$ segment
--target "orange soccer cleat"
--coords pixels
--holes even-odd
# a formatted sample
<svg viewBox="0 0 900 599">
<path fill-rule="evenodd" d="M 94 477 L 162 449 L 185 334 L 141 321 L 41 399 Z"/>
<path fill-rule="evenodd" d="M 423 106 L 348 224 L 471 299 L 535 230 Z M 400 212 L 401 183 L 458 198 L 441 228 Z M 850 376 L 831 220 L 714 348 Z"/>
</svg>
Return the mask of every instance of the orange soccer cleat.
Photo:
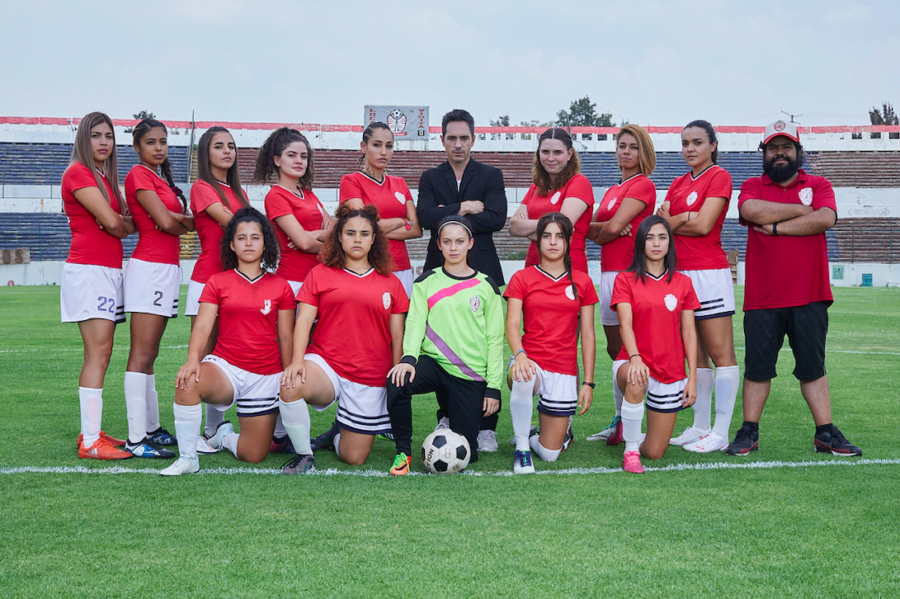
<svg viewBox="0 0 900 599">
<path fill-rule="evenodd" d="M 131 458 L 132 454 L 115 447 L 112 443 L 102 436 L 90 447 L 85 449 L 83 443 L 79 443 L 78 454 L 78 458 L 84 458 L 104 460 L 115 460 Z"/>
<path fill-rule="evenodd" d="M 115 447 L 124 447 L 126 443 L 126 440 L 117 439 L 108 435 L 104 432 L 100 431 L 99 437 L 106 440 L 109 444 Z M 83 434 L 80 433 L 78 437 L 77 443 L 77 447 L 81 446 L 83 442 Z"/>
</svg>

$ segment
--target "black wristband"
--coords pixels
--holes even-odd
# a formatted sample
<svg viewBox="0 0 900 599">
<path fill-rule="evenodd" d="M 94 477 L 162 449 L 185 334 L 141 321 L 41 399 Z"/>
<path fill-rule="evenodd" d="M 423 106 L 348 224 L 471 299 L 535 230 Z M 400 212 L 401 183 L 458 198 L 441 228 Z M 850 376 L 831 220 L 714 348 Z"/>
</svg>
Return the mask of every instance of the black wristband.
<svg viewBox="0 0 900 599">
<path fill-rule="evenodd" d="M 778 236 L 777 227 L 778 222 L 774 222 L 776 223 L 773 223 L 773 230 L 772 235 L 774 236 Z"/>
<path fill-rule="evenodd" d="M 586 381 L 584 381 L 583 384 L 588 386 L 592 389 L 595 389 L 595 383 Z"/>
<path fill-rule="evenodd" d="M 634 354 L 629 356 L 629 360 L 636 356 L 639 357 L 640 357 L 640 354 L 638 353 Z"/>
</svg>

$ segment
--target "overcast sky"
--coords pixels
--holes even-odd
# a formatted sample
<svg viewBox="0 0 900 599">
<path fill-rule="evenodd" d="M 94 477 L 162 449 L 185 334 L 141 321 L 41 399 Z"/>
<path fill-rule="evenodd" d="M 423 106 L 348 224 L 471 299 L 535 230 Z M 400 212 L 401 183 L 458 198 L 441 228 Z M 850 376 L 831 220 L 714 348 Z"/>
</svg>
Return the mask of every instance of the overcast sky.
<svg viewBox="0 0 900 599">
<path fill-rule="evenodd" d="M 805 125 L 868 124 L 868 108 L 888 99 L 900 105 L 900 2 L 791 1 L 787 2 L 633 1 L 405 1 L 369 2 L 261 0 L 176 0 L 159 2 L 0 0 L 0 115 L 70 117 L 98 109 L 120 119 L 145 108 L 163 119 L 186 120 L 194 109 L 198 120 L 362 124 L 364 104 L 429 105 L 433 126 L 449 108 L 468 108 L 481 126 L 501 114 L 509 114 L 513 124 L 530 119 L 548 120 L 573 100 L 588 94 L 600 110 L 639 124 L 678 126 L 699 117 L 718 125 L 765 125 L 786 111 L 805 115 L 796 119 Z"/>
</svg>

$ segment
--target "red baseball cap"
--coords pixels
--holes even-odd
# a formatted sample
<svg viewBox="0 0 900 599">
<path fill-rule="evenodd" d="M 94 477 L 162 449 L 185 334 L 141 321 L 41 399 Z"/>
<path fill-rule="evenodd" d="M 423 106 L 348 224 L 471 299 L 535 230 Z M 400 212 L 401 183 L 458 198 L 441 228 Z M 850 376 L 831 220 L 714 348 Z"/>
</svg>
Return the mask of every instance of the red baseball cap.
<svg viewBox="0 0 900 599">
<path fill-rule="evenodd" d="M 773 138 L 780 135 L 787 137 L 795 142 L 799 142 L 799 137 L 797 125 L 791 122 L 786 122 L 782 120 L 779 120 L 766 126 L 763 143 L 766 144 Z"/>
</svg>

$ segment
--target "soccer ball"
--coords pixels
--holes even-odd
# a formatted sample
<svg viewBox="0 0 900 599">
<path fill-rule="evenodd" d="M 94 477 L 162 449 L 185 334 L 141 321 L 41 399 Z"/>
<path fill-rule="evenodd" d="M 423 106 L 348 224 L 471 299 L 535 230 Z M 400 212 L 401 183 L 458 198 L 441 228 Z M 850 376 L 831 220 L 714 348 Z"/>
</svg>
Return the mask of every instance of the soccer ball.
<svg viewBox="0 0 900 599">
<path fill-rule="evenodd" d="M 435 474 L 455 473 L 461 471 L 468 465 L 471 454 L 470 446 L 465 437 L 448 429 L 440 429 L 430 434 L 425 440 L 422 447 L 422 456 L 423 462 L 428 471 Z"/>
</svg>

